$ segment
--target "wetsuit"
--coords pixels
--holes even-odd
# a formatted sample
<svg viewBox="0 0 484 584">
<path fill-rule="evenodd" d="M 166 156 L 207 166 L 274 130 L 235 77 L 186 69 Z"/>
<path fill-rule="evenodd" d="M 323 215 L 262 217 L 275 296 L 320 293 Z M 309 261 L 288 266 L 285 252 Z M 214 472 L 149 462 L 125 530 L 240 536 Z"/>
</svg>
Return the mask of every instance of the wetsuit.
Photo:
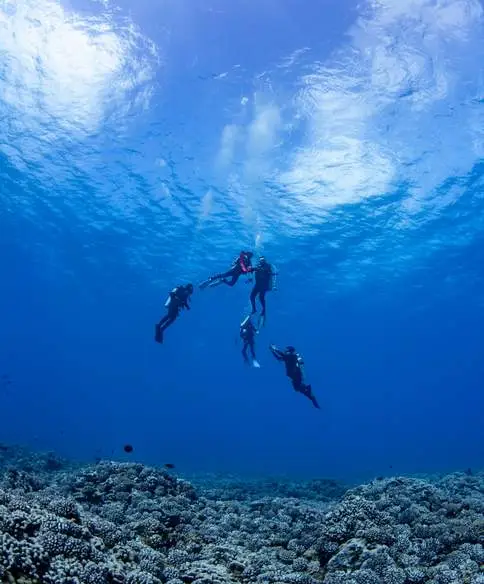
<svg viewBox="0 0 484 584">
<path fill-rule="evenodd" d="M 246 252 L 242 251 L 234 260 L 231 267 L 228 271 L 212 276 L 206 281 L 202 283 L 200 287 L 204 288 L 210 285 L 212 286 L 224 283 L 231 287 L 235 285 L 241 275 L 250 273 L 253 269 L 251 265 L 251 259 L 253 254 L 250 252 Z"/>
<path fill-rule="evenodd" d="M 250 350 L 253 361 L 256 361 L 255 348 L 255 335 L 257 331 L 252 322 L 249 315 L 240 325 L 240 336 L 243 341 L 244 345 L 243 344 L 242 354 L 245 362 L 249 363 L 247 352 L 249 348 Z"/>
<path fill-rule="evenodd" d="M 304 363 L 302 358 L 296 351 L 290 350 L 282 351 L 271 344 L 270 349 L 277 360 L 284 362 L 286 369 L 286 375 L 291 379 L 293 387 L 296 391 L 302 394 L 312 401 L 314 407 L 319 409 L 320 407 L 314 395 L 313 396 L 311 385 L 305 384 L 303 380 L 303 372 L 302 368 Z"/>
<path fill-rule="evenodd" d="M 155 340 L 160 343 L 163 342 L 163 333 L 178 317 L 182 308 L 190 310 L 190 307 L 188 302 L 193 288 L 189 285 L 187 286 L 178 286 L 171 291 L 165 305 L 167 309 L 167 313 L 156 326 L 155 331 Z"/>
<path fill-rule="evenodd" d="M 273 277 L 272 267 L 269 263 L 265 261 L 259 261 L 258 265 L 253 270 L 255 277 L 255 283 L 250 296 L 250 300 L 252 308 L 252 314 L 257 313 L 255 302 L 258 295 L 260 302 L 262 308 L 261 313 L 261 318 L 265 317 L 266 309 L 265 296 L 267 291 L 270 291 L 272 287 L 272 275 Z"/>
</svg>

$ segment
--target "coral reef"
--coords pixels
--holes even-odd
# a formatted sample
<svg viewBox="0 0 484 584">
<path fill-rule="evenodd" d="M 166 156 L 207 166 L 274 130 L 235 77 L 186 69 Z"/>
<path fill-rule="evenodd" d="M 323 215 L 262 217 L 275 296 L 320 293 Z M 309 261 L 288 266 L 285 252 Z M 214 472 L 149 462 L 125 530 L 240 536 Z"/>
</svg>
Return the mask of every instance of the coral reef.
<svg viewBox="0 0 484 584">
<path fill-rule="evenodd" d="M 45 487 L 54 477 L 56 472 L 68 468 L 74 468 L 68 462 L 62 459 L 52 452 L 42 453 L 33 453 L 26 449 L 18 446 L 9 446 L 3 445 L 0 449 L 0 487 L 12 490 L 19 490 L 23 492 L 39 491 Z"/>
<path fill-rule="evenodd" d="M 273 496 L 330 502 L 343 497 L 348 487 L 340 482 L 330 479 L 323 478 L 306 481 L 296 481 L 286 478 L 244 479 L 215 475 L 203 477 L 203 476 L 189 476 L 191 483 L 203 490 L 204 497 L 217 500 L 245 500 L 256 497 Z"/>
<path fill-rule="evenodd" d="M 325 517 L 316 546 L 325 584 L 352 584 L 369 583 L 408 584 L 426 582 L 433 584 L 480 584 L 484 575 L 484 477 L 455 474 L 432 483 L 421 479 L 399 478 L 378 481 L 351 490 L 339 505 L 335 506 Z"/>
<path fill-rule="evenodd" d="M 44 584 L 250 584 L 484 584 L 484 474 L 454 474 L 436 480 L 408 478 L 383 479 L 348 490 L 334 481 L 323 480 L 300 483 L 289 481 L 247 481 L 214 478 L 192 484 L 162 470 L 129 463 L 102 462 L 91 466 L 75 467 L 62 463 L 46 463 L 47 458 L 36 455 L 33 463 L 24 453 L 15 460 L 13 454 L 0 474 L 0 581 Z"/>
</svg>

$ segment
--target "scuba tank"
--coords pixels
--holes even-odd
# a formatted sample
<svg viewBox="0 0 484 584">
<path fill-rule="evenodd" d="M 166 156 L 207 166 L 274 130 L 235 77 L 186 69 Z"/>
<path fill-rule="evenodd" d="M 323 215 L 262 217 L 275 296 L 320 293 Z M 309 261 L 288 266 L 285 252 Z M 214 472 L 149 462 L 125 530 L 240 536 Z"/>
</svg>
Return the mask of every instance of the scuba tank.
<svg viewBox="0 0 484 584">
<path fill-rule="evenodd" d="M 303 374 L 304 376 L 304 361 L 301 355 L 299 353 L 297 356 L 297 366 L 302 376 Z"/>
<path fill-rule="evenodd" d="M 176 298 L 176 295 L 179 289 L 179 287 L 175 287 L 169 294 L 166 301 L 164 306 L 167 308 L 169 307 L 173 299 Z"/>
</svg>

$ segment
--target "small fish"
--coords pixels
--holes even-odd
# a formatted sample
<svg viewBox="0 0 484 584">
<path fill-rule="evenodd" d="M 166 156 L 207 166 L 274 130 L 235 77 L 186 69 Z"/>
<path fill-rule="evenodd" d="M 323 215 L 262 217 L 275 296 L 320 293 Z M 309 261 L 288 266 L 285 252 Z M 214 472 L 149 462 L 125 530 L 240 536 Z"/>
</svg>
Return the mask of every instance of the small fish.
<svg viewBox="0 0 484 584">
<path fill-rule="evenodd" d="M 123 448 L 126 453 L 129 453 L 133 452 L 133 446 L 130 444 L 125 444 Z"/>
<path fill-rule="evenodd" d="M 166 463 L 165 465 L 164 463 L 164 468 L 169 469 L 174 469 L 175 467 L 176 466 L 172 463 Z"/>
</svg>

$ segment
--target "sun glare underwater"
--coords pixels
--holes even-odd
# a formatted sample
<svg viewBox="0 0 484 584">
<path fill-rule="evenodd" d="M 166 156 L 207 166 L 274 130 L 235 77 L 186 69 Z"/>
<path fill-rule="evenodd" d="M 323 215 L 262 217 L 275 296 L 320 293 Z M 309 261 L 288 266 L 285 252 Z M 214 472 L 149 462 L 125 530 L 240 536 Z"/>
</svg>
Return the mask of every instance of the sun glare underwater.
<svg viewBox="0 0 484 584">
<path fill-rule="evenodd" d="M 109 459 L 173 465 L 183 473 L 227 473 L 356 479 L 407 473 L 436 473 L 482 467 L 484 452 L 482 331 L 484 327 L 484 8 L 479 0 L 246 1 L 0 0 L 0 258 L 0 366 L 1 442 L 59 454 L 73 460 Z M 266 321 L 254 338 L 259 369 L 244 363 L 239 327 L 251 308 L 249 298 L 253 285 L 243 274 L 235 286 L 198 287 L 210 276 L 228 270 L 242 249 L 254 252 L 253 266 L 262 255 L 277 272 L 277 288 L 267 293 Z M 268 347 L 294 346 L 304 359 L 304 379 L 310 383 L 321 409 L 296 391 Z M 190 305 L 164 333 L 163 344 L 154 341 L 155 324 L 165 315 L 168 292 L 190 282 L 194 288 Z"/>
</svg>

